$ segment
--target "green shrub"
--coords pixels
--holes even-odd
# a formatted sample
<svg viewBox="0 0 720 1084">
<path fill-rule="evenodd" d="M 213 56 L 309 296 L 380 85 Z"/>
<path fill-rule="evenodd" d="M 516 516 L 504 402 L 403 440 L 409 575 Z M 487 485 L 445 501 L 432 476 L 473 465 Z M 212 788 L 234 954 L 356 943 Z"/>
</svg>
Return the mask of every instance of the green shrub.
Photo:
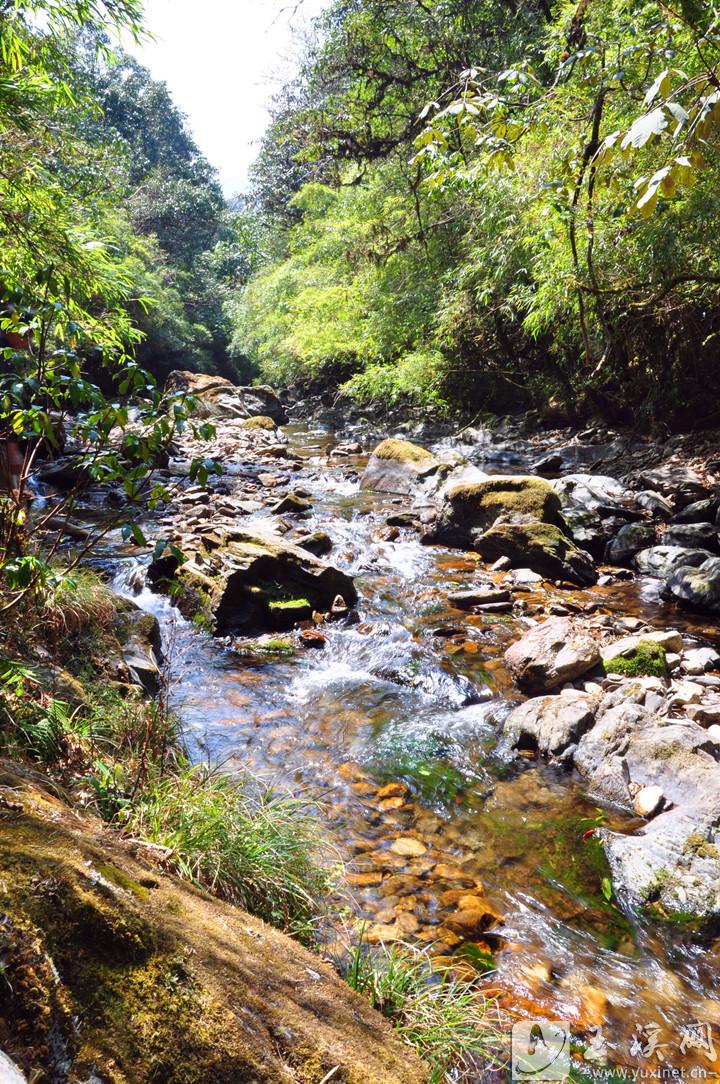
<svg viewBox="0 0 720 1084">
<path fill-rule="evenodd" d="M 630 677 L 647 676 L 663 677 L 666 672 L 666 653 L 664 647 L 653 640 L 644 640 L 639 642 L 636 648 L 632 652 L 605 661 L 603 665 L 606 674 L 612 673 Z"/>
<path fill-rule="evenodd" d="M 450 1079 L 454 1081 L 475 1080 L 479 1071 L 501 1068 L 506 1062 L 500 1030 L 500 1013 L 495 1002 L 485 997 L 479 980 L 457 977 L 448 966 L 440 966 L 429 958 L 428 951 L 408 946 L 382 946 L 376 951 L 369 951 L 362 938 L 344 969 L 344 976 L 351 988 L 365 995 L 376 1009 L 391 1020 L 400 1039 L 413 1047 L 430 1068 L 429 1084 L 437 1084 Z"/>
<path fill-rule="evenodd" d="M 133 834 L 171 849 L 175 872 L 279 927 L 311 941 L 312 926 L 333 883 L 327 853 L 317 829 L 317 807 L 307 798 L 294 798 L 250 779 L 231 776 L 200 765 L 173 772 L 149 786 L 125 812 L 126 825 Z"/>
</svg>

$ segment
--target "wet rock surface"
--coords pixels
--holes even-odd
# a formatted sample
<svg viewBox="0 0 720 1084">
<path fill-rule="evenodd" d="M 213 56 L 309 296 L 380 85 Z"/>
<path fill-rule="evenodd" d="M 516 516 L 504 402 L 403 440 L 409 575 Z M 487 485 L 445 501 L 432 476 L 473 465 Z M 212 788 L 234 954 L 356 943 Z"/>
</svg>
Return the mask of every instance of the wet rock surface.
<svg viewBox="0 0 720 1084">
<path fill-rule="evenodd" d="M 183 437 L 169 466 L 180 494 L 163 518 L 189 553 L 214 560 L 202 537 L 236 531 L 270 535 L 284 545 L 330 546 L 332 567 L 352 578 L 358 597 L 356 624 L 318 612 L 297 611 L 287 635 L 208 641 L 180 624 L 181 707 L 193 752 L 280 774 L 329 797 L 328 819 L 347 864 L 353 910 L 367 919 L 370 942 L 416 940 L 453 959 L 494 959 L 496 982 L 510 1002 L 580 1019 L 613 1020 L 613 1031 L 627 1035 L 612 1006 L 636 1006 L 666 1029 L 692 1013 L 702 1020 L 720 972 L 710 952 L 701 975 L 679 937 L 711 936 L 717 916 L 714 805 L 702 796 L 712 787 L 720 732 L 720 684 L 713 613 L 700 596 L 681 607 L 659 594 L 674 571 L 702 566 L 711 551 L 660 544 L 672 523 L 708 524 L 717 489 L 717 478 L 696 455 L 698 442 L 656 444 L 610 434 L 542 434 L 514 423 L 440 439 L 419 421 L 400 430 L 431 457 L 417 456 L 432 473 L 407 470 L 400 492 L 361 485 L 366 450 L 378 446 L 370 426 L 335 436 L 318 426 L 291 426 L 284 432 L 222 424 L 208 449 Z M 479 518 L 473 545 L 420 544 L 462 471 L 473 484 L 495 478 L 495 492 L 561 448 L 547 480 L 561 503 L 556 523 L 517 508 Z M 554 528 L 566 546 L 585 552 L 582 577 L 537 562 L 532 534 Z M 607 674 L 604 661 L 633 658 L 637 644 L 664 635 L 662 674 Z M 193 455 L 218 453 L 227 469 L 203 495 L 181 472 Z M 619 565 L 605 547 L 618 538 L 644 544 Z M 481 550 L 475 543 L 508 529 L 515 549 Z M 648 474 L 685 456 L 694 474 Z M 297 513 L 276 507 L 291 492 L 310 505 Z"/>
</svg>

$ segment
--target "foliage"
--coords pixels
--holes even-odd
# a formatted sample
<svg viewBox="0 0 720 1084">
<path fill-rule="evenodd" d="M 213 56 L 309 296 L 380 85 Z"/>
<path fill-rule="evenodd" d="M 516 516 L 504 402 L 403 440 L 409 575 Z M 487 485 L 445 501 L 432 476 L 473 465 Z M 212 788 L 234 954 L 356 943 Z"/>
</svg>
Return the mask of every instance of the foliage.
<svg viewBox="0 0 720 1084">
<path fill-rule="evenodd" d="M 478 980 L 459 977 L 447 966 L 432 962 L 429 949 L 424 951 L 408 946 L 382 946 L 375 952 L 370 952 L 361 937 L 343 972 L 350 987 L 367 996 L 373 1006 L 389 1018 L 402 1041 L 414 1047 L 430 1068 L 430 1081 L 436 1084 L 446 1080 L 474 1080 L 479 1069 L 500 1068 L 504 1063 L 499 1014 L 495 1004 L 486 998 Z"/>
<path fill-rule="evenodd" d="M 497 0 L 378 4 L 373 0 L 332 4 L 320 23 L 321 45 L 308 54 L 299 84 L 292 85 L 267 137 L 283 131 L 285 148 L 309 185 L 290 172 L 284 200 L 292 215 L 283 217 L 258 189 L 258 205 L 274 224 L 278 242 L 234 307 L 235 340 L 272 379 L 337 381 L 349 374 L 344 391 L 362 400 L 389 401 L 405 399 L 500 410 L 546 405 L 553 398 L 581 417 L 596 412 L 626 421 L 708 424 L 716 410 L 703 391 L 718 373 L 717 292 L 720 278 L 713 224 L 718 220 L 718 154 L 720 23 L 716 4 L 665 7 L 651 0 L 527 6 L 514 18 Z M 268 146 L 259 162 L 261 176 L 274 152 Z"/>
<path fill-rule="evenodd" d="M 274 924 L 310 939 L 313 922 L 333 881 L 322 856 L 313 802 L 287 795 L 248 778 L 236 778 L 198 765 L 172 774 L 150 785 L 126 813 L 126 824 L 133 833 L 171 849 L 173 867 L 184 876 Z"/>
</svg>

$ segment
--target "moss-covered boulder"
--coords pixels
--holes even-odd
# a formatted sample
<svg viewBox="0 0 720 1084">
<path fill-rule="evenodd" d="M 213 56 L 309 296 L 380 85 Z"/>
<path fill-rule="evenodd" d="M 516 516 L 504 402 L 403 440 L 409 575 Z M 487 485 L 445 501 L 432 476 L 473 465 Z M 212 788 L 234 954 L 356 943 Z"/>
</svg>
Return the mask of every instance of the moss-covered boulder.
<svg viewBox="0 0 720 1084">
<path fill-rule="evenodd" d="M 393 1036 L 389 1024 L 325 962 L 288 937 L 246 913 L 162 872 L 154 850 L 123 839 L 94 819 L 79 814 L 10 763 L 0 761 L 0 962 L 0 1049 L 36 1084 L 97 1079 L 105 1084 L 317 1084 L 330 1074 L 348 1084 L 421 1084 L 427 1075 L 415 1056 Z"/>
<path fill-rule="evenodd" d="M 231 634 L 253 635 L 259 632 L 285 630 L 310 617 L 313 611 L 328 612 L 339 594 L 350 608 L 358 600 L 352 577 L 316 557 L 307 550 L 281 540 L 274 536 L 242 531 L 217 532 L 209 529 L 202 535 L 200 544 L 188 553 L 188 560 L 181 565 L 175 557 L 162 557 L 150 565 L 149 578 L 156 586 L 170 590 L 185 616 L 201 619 L 204 626 L 220 635 Z"/>
<path fill-rule="evenodd" d="M 499 476 L 479 481 L 471 481 L 451 486 L 445 493 L 437 515 L 426 536 L 427 541 L 476 550 L 485 560 L 493 561 L 500 557 L 508 557 L 514 567 L 528 567 L 548 578 L 565 580 L 584 586 L 596 582 L 597 575 L 592 557 L 575 544 L 564 531 L 560 497 L 544 479 L 521 476 Z"/>
<path fill-rule="evenodd" d="M 405 494 L 414 493 L 421 484 L 427 480 L 447 471 L 449 467 L 441 462 L 428 450 L 418 445 L 403 439 L 390 438 L 381 442 L 372 453 L 362 478 L 362 485 L 378 491 Z"/>
<path fill-rule="evenodd" d="M 523 522 L 534 520 L 559 526 L 563 523 L 560 517 L 561 501 L 551 486 L 543 479 L 520 476 L 502 476 L 478 482 L 463 483 L 451 487 L 445 495 L 432 532 L 437 540 L 452 546 L 473 547 L 478 535 L 500 522 Z"/>
<path fill-rule="evenodd" d="M 508 557 L 513 567 L 528 567 L 549 579 L 564 580 L 582 587 L 594 584 L 597 580 L 597 571 L 591 556 L 585 551 L 578 548 L 557 526 L 535 521 L 524 524 L 501 524 L 493 527 L 476 539 L 474 548 L 486 561 L 492 562 L 501 557 Z"/>
<path fill-rule="evenodd" d="M 277 424 L 274 419 L 266 415 L 254 415 L 241 423 L 243 429 L 273 431 L 277 428 Z"/>
</svg>

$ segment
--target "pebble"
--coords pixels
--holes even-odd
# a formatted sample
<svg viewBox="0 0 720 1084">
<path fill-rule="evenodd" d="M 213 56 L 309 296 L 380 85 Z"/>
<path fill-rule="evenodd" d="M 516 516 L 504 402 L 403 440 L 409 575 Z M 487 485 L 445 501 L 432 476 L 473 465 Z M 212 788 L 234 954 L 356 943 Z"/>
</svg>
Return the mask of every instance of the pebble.
<svg viewBox="0 0 720 1084">
<path fill-rule="evenodd" d="M 657 812 L 658 812 L 664 803 L 664 795 L 661 787 L 655 785 L 642 788 L 635 796 L 633 800 L 633 808 L 637 815 L 646 818 L 652 817 Z"/>
<path fill-rule="evenodd" d="M 418 857 L 424 855 L 427 851 L 427 847 L 420 841 L 411 837 L 400 837 L 391 844 L 390 850 L 394 853 L 406 857 Z"/>
</svg>

